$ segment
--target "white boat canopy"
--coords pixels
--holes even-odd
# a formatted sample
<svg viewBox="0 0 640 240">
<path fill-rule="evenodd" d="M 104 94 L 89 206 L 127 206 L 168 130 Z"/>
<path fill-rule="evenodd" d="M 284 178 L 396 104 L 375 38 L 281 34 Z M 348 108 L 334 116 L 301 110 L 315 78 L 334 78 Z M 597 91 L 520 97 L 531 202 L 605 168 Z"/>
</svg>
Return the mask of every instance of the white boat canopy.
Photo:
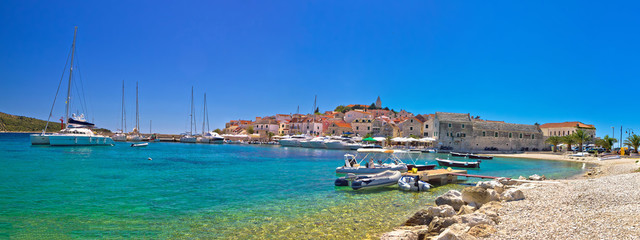
<svg viewBox="0 0 640 240">
<path fill-rule="evenodd" d="M 419 139 L 420 142 L 432 142 L 437 141 L 433 138 L 426 137 L 424 138 Z"/>
</svg>

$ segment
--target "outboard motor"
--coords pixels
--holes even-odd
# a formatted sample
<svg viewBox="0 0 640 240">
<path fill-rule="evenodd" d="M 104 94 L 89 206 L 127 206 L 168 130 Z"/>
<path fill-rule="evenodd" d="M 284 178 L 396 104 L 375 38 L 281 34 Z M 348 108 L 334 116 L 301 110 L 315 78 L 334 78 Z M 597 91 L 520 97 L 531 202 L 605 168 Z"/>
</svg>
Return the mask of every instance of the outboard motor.
<svg viewBox="0 0 640 240">
<path fill-rule="evenodd" d="M 337 178 L 334 183 L 336 187 L 337 186 L 349 186 L 349 181 L 343 177 L 339 177 L 341 178 Z"/>
</svg>

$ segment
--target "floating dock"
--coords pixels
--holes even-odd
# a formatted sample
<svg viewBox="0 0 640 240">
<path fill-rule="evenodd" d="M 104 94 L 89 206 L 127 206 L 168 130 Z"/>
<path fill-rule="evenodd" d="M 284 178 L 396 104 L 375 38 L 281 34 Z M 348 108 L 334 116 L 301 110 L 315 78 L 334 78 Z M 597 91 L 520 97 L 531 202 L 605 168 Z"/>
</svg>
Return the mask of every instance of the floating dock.
<svg viewBox="0 0 640 240">
<path fill-rule="evenodd" d="M 422 181 L 428 182 L 433 184 L 442 185 L 450 183 L 457 183 L 457 177 L 466 175 L 467 171 L 463 170 L 452 169 L 450 172 L 446 169 L 435 169 L 433 170 L 418 171 L 417 173 L 407 172 L 402 174 L 405 176 L 419 176 Z"/>
</svg>

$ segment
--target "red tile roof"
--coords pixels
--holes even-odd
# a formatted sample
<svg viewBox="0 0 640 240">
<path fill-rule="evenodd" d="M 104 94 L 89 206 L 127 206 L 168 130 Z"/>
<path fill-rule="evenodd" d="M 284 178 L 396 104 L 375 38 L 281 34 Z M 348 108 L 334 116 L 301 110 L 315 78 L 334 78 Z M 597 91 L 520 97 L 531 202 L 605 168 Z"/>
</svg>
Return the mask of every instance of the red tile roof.
<svg viewBox="0 0 640 240">
<path fill-rule="evenodd" d="M 596 128 L 592 125 L 590 125 L 582 123 L 577 121 L 572 121 L 574 122 L 553 123 L 547 123 L 540 126 L 540 128 L 554 128 L 569 127 L 588 128 Z"/>
</svg>

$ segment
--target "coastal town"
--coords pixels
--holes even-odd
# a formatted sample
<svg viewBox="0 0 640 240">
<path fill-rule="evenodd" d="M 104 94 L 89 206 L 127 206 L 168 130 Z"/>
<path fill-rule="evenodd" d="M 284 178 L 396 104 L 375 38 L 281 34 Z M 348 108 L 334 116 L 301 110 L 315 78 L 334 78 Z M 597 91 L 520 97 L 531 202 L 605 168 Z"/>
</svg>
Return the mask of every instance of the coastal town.
<svg viewBox="0 0 640 240">
<path fill-rule="evenodd" d="M 429 142 L 428 146 L 439 149 L 470 152 L 499 151 L 552 151 L 552 145 L 558 145 L 563 143 L 548 144 L 545 140 L 552 136 L 557 137 L 568 136 L 581 130 L 588 141 L 583 142 L 584 146 L 596 143 L 595 126 L 576 121 L 572 121 L 556 123 L 532 124 L 508 123 L 503 121 L 482 119 L 481 116 L 468 113 L 458 113 L 438 112 L 427 114 L 415 114 L 405 110 L 395 111 L 383 106 L 379 96 L 371 105 L 357 104 L 336 107 L 334 111 L 327 111 L 323 113 L 305 114 L 277 114 L 270 116 L 257 117 L 251 120 L 232 120 L 226 123 L 224 128 L 220 133 L 227 139 L 239 141 L 254 141 L 269 142 L 280 136 L 292 135 L 331 136 L 340 136 L 392 138 L 403 138 L 422 139 Z M 564 150 L 571 147 L 567 146 Z"/>
</svg>

